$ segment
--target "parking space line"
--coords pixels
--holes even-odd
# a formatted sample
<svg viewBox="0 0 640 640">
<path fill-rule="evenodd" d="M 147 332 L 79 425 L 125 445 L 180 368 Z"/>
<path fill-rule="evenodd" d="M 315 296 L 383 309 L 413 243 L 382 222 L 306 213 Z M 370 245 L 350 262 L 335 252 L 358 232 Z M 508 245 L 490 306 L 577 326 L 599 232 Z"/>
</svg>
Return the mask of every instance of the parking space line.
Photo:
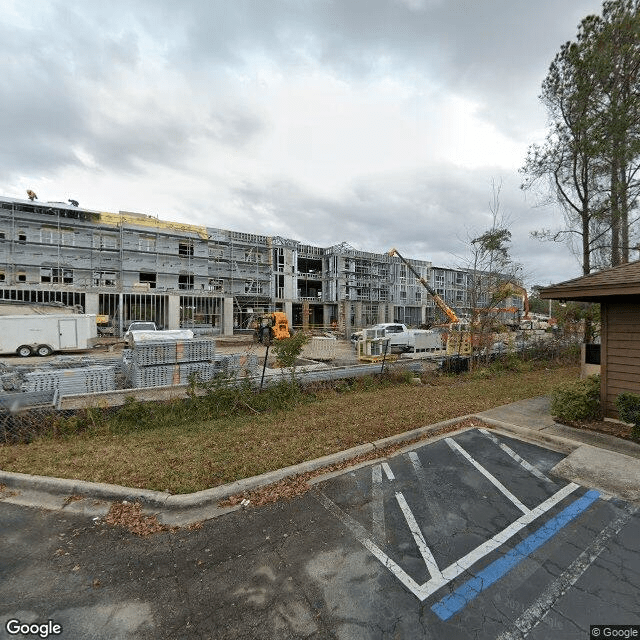
<svg viewBox="0 0 640 640">
<path fill-rule="evenodd" d="M 611 538 L 618 534 L 639 508 L 635 507 L 625 511 L 603 529 L 594 540 L 563 573 L 547 586 L 537 599 L 523 613 L 513 624 L 513 628 L 504 632 L 496 640 L 522 640 L 542 620 L 561 597 L 572 587 L 603 551 Z"/>
<path fill-rule="evenodd" d="M 401 509 L 427 568 L 432 579 L 443 581 L 442 573 L 438 567 L 434 557 L 427 545 L 423 535 L 402 493 L 398 492 L 395 495 Z"/>
<path fill-rule="evenodd" d="M 483 543 L 459 560 L 455 562 L 442 571 L 444 577 L 448 582 L 461 574 L 486 555 L 506 542 L 517 533 L 536 519 L 545 513 L 577 489 L 578 485 L 574 483 L 569 483 L 549 498 L 526 514 L 522 516 L 491 538 Z M 429 588 L 426 597 L 437 590 Z M 428 582 L 425 586 L 429 587 Z"/>
<path fill-rule="evenodd" d="M 496 444 L 506 453 L 521 465 L 525 469 L 538 478 L 551 484 L 555 485 L 556 483 L 550 479 L 535 467 L 525 460 L 504 443 L 501 442 L 496 436 L 485 429 L 481 428 L 477 430 Z"/>
<path fill-rule="evenodd" d="M 436 498 L 432 490 L 430 495 L 429 487 L 433 487 L 433 482 L 428 480 L 423 466 L 416 452 L 412 451 L 407 454 L 417 478 L 418 482 L 418 486 L 424 502 L 424 507 L 428 510 L 430 519 L 434 525 L 442 526 L 445 518 Z"/>
<path fill-rule="evenodd" d="M 362 525 L 345 513 L 332 501 L 320 491 L 316 491 L 315 494 L 323 506 L 329 511 L 349 529 L 363 546 L 373 554 L 397 579 L 419 599 L 424 600 L 420 596 L 420 586 L 396 563 L 369 539 L 367 532 Z"/>
<path fill-rule="evenodd" d="M 347 514 L 319 490 L 315 494 L 323 505 L 328 510 L 349 528 L 362 545 L 366 548 L 386 567 L 422 602 L 443 586 L 464 572 L 486 555 L 506 542 L 513 536 L 564 499 L 578 488 L 577 484 L 569 483 L 546 500 L 470 552 L 441 571 L 440 575 L 420 585 L 412 578 L 371 540 L 365 528 Z"/>
<path fill-rule="evenodd" d="M 456 442 L 451 438 L 445 438 L 445 440 L 451 448 L 459 453 L 472 464 L 504 495 L 525 514 L 527 514 L 531 511 L 494 476 L 479 463 Z"/>
<path fill-rule="evenodd" d="M 386 537 L 384 511 L 382 480 L 382 469 L 381 465 L 374 465 L 372 468 L 372 508 L 373 534 L 376 541 L 381 544 L 384 544 Z"/>
<path fill-rule="evenodd" d="M 553 537 L 569 522 L 578 516 L 599 498 L 600 494 L 594 490 L 590 490 L 581 497 L 577 499 L 558 514 L 500 558 L 481 571 L 473 578 L 469 580 L 431 607 L 432 611 L 442 620 L 447 620 L 462 609 L 482 592 L 501 578 L 523 560 Z"/>
<path fill-rule="evenodd" d="M 386 475 L 389 480 L 393 480 L 396 478 L 395 477 L 388 463 L 384 462 L 382 463 L 382 467 L 384 470 Z"/>
</svg>

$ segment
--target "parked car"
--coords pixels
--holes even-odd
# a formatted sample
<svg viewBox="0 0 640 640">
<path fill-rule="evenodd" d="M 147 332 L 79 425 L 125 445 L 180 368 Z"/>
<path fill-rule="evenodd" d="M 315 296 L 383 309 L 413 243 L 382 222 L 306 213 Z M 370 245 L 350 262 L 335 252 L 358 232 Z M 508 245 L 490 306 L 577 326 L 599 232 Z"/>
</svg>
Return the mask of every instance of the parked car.
<svg viewBox="0 0 640 640">
<path fill-rule="evenodd" d="M 156 331 L 158 330 L 155 322 L 143 321 L 132 321 L 129 325 L 123 337 L 128 344 L 130 341 L 132 331 Z"/>
</svg>

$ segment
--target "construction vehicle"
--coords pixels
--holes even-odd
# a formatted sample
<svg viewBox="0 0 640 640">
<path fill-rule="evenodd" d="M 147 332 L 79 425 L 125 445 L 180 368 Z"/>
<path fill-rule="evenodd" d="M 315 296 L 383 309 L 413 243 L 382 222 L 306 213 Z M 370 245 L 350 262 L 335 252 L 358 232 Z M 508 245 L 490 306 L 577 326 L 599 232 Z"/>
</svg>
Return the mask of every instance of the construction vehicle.
<svg viewBox="0 0 640 640">
<path fill-rule="evenodd" d="M 472 354 L 472 346 L 471 335 L 466 324 L 462 323 L 455 311 L 448 306 L 437 292 L 429 284 L 399 252 L 396 248 L 392 248 L 388 253 L 389 256 L 397 256 L 427 290 L 432 297 L 437 307 L 445 314 L 449 321 L 447 324 L 448 331 L 446 337 L 446 352 L 448 356 L 467 356 Z"/>
<path fill-rule="evenodd" d="M 397 249 L 393 248 L 388 252 L 388 256 L 397 256 L 407 267 L 427 290 L 429 292 L 438 308 L 447 316 L 449 323 L 458 324 L 460 320 L 457 315 L 444 301 L 422 276 L 421 277 L 411 264 L 399 253 Z"/>
<path fill-rule="evenodd" d="M 254 331 L 254 340 L 268 346 L 275 340 L 279 340 L 291 337 L 291 332 L 286 314 L 282 312 L 276 311 L 259 316 L 255 318 L 253 323 Z"/>
<path fill-rule="evenodd" d="M 481 316 L 489 318 L 496 324 L 501 324 L 509 327 L 514 330 L 526 328 L 532 328 L 534 323 L 530 315 L 528 294 L 525 288 L 512 281 L 508 281 L 499 285 L 496 289 L 493 298 L 496 303 L 502 302 L 511 296 L 521 297 L 523 299 L 524 315 L 520 317 L 520 309 L 514 306 L 506 307 L 497 307 L 477 308 L 473 310 L 474 321 L 478 322 Z M 512 317 L 510 318 L 504 318 L 505 315 Z"/>
</svg>

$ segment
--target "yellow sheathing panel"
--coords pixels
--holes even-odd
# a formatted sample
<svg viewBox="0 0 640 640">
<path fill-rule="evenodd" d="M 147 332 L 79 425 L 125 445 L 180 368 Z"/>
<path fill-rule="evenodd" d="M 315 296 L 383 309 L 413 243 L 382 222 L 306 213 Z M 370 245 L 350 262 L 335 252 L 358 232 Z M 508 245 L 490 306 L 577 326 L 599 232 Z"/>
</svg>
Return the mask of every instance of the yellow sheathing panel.
<svg viewBox="0 0 640 640">
<path fill-rule="evenodd" d="M 99 217 L 99 222 L 110 225 L 117 226 L 123 223 L 149 228 L 194 233 L 204 240 L 208 240 L 208 234 L 204 226 L 188 224 L 188 223 L 171 222 L 160 220 L 151 216 L 136 215 L 123 213 L 119 214 L 106 212 L 100 212 Z"/>
</svg>

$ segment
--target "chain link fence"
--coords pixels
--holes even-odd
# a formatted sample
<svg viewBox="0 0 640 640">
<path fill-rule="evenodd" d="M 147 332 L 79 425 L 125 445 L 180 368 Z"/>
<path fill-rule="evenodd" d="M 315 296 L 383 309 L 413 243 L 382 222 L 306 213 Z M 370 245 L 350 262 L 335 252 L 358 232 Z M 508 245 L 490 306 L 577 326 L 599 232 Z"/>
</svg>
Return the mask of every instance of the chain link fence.
<svg viewBox="0 0 640 640">
<path fill-rule="evenodd" d="M 95 358 L 59 357 L 40 378 L 51 384 L 50 388 L 21 391 L 31 372 L 27 366 L 1 369 L 0 374 L 5 391 L 0 394 L 0 444 L 28 443 L 42 436 L 66 437 L 85 432 L 119 432 L 128 428 L 151 428 L 153 424 L 202 420 L 223 414 L 243 413 L 254 414 L 290 407 L 320 386 L 370 384 L 381 382 L 407 382 L 438 370 L 447 373 L 456 373 L 487 366 L 511 368 L 514 361 L 551 361 L 566 363 L 579 362 L 579 344 L 570 336 L 544 336 L 524 332 L 521 338 L 492 345 L 472 358 L 432 354 L 407 354 L 385 353 L 374 362 L 356 363 L 353 346 L 346 343 L 341 353 L 330 353 L 327 361 L 312 360 L 304 350 L 293 367 L 280 367 L 273 352 L 261 345 L 250 344 L 237 353 L 217 354 L 208 361 L 215 369 L 196 367 L 183 371 L 174 361 L 158 365 L 150 358 L 147 367 L 164 367 L 170 373 L 146 372 L 141 364 L 134 370 L 134 359 L 130 355 L 104 357 L 97 364 Z M 115 388 L 96 393 L 83 392 L 79 395 L 67 395 L 69 387 L 54 384 L 60 377 L 68 379 L 70 370 L 84 368 L 94 371 L 96 367 L 114 370 Z M 130 382 L 144 379 L 165 383 L 134 387 Z M 138 354 L 138 364 L 146 356 Z M 324 343 L 320 349 L 326 351 L 328 347 Z"/>
</svg>

